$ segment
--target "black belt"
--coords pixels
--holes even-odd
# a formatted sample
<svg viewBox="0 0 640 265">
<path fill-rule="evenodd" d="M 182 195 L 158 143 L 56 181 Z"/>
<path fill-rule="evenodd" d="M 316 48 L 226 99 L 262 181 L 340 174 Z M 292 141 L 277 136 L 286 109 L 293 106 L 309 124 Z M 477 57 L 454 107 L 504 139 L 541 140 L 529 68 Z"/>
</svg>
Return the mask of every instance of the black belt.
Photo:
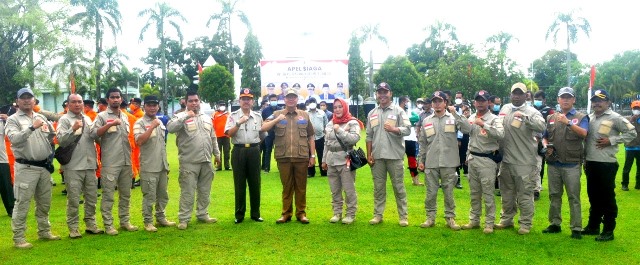
<svg viewBox="0 0 640 265">
<path fill-rule="evenodd" d="M 48 160 L 47 159 L 40 161 L 31 161 L 24 159 L 15 159 L 15 161 L 21 164 L 23 164 L 40 167 L 46 168 L 48 164 Z"/>
<path fill-rule="evenodd" d="M 256 147 L 260 145 L 260 143 L 252 143 L 250 144 L 234 144 L 234 147 L 242 147 L 247 148 L 252 147 Z"/>
<path fill-rule="evenodd" d="M 482 157 L 484 157 L 488 158 L 492 157 L 495 151 L 494 152 L 488 153 L 481 153 L 471 152 L 469 153 L 475 156 Z"/>
</svg>

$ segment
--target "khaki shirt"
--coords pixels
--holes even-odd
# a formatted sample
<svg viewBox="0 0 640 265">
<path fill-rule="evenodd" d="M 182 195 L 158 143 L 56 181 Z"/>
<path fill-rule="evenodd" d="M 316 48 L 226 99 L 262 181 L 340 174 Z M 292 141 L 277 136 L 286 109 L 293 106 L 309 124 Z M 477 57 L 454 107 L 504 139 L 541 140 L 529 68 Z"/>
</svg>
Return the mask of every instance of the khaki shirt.
<svg viewBox="0 0 640 265">
<path fill-rule="evenodd" d="M 217 143 L 215 132 L 211 118 L 203 113 L 199 113 L 194 117 L 189 118 L 186 111 L 175 115 L 167 124 L 168 133 L 176 133 L 176 144 L 178 148 L 179 159 L 180 163 L 198 163 L 211 162 L 212 155 L 219 158 L 220 152 Z"/>
<path fill-rule="evenodd" d="M 420 146 L 425 148 L 420 148 L 418 159 L 418 163 L 423 163 L 426 168 L 445 168 L 458 167 L 460 163 L 458 148 L 457 131 L 460 130 L 467 132 L 471 130 L 471 125 L 467 122 L 466 118 L 455 113 L 450 113 L 446 111 L 442 117 L 438 117 L 435 113 L 425 118 L 421 124 Z"/>
<path fill-rule="evenodd" d="M 352 150 L 354 145 L 360 140 L 360 128 L 359 124 L 356 120 L 352 120 L 344 124 L 341 124 L 339 130 L 334 130 L 333 125 L 334 127 L 333 121 L 329 122 L 325 128 L 325 144 L 323 154 L 323 161 L 320 162 L 333 166 L 338 165 L 345 165 L 347 160 L 346 159 L 347 154 L 336 138 L 336 134 L 348 150 Z"/>
<path fill-rule="evenodd" d="M 160 125 L 154 129 L 150 136 L 144 144 L 139 147 L 140 151 L 139 157 L 140 165 L 140 170 L 144 172 L 154 172 L 169 171 L 169 165 L 167 160 L 167 156 L 165 140 L 165 127 L 161 122 Z M 143 117 L 138 119 L 134 124 L 133 129 L 135 141 L 137 141 L 139 136 L 143 134 L 151 128 L 151 124 L 156 117 L 151 118 L 145 115 Z"/>
<path fill-rule="evenodd" d="M 130 166 L 131 165 L 131 145 L 128 138 L 130 127 L 127 115 L 118 110 L 114 113 L 109 107 L 107 110 L 99 113 L 95 120 L 91 130 L 92 138 L 96 139 L 99 141 L 101 148 L 101 160 L 103 167 Z M 120 119 L 122 124 L 110 127 L 101 137 L 97 137 L 97 130 L 102 127 L 108 122 L 110 122 L 115 119 Z"/>
<path fill-rule="evenodd" d="M 635 128 L 628 120 L 612 110 L 608 109 L 601 116 L 597 116 L 593 113 L 589 115 L 590 120 L 586 143 L 586 161 L 617 163 L 616 154 L 618 151 L 618 144 L 627 143 L 633 140 L 637 135 Z M 608 138 L 612 145 L 604 148 L 596 148 L 596 141 L 600 138 Z"/>
<path fill-rule="evenodd" d="M 62 147 L 70 145 L 79 137 L 81 137 L 74 150 L 70 162 L 63 168 L 70 170 L 86 170 L 97 169 L 97 157 L 95 144 L 94 140 L 91 136 L 91 121 L 89 117 L 81 115 L 76 115 L 69 111 L 58 120 L 57 132 L 58 144 Z M 75 131 L 71 129 L 76 120 L 84 121 L 83 127 L 82 127 Z"/>
<path fill-rule="evenodd" d="M 274 142 L 275 150 L 275 156 L 276 160 L 280 160 L 290 158 L 298 160 L 308 160 L 310 155 L 310 151 L 309 141 L 313 139 L 314 131 L 313 125 L 311 123 L 307 112 L 301 110 L 297 110 L 294 112 L 289 112 L 285 109 L 283 110 L 275 111 L 267 120 L 271 120 L 281 114 L 285 114 L 285 119 L 278 122 L 275 126 L 275 138 Z"/>
<path fill-rule="evenodd" d="M 515 165 L 526 165 L 535 166 L 537 162 L 536 158 L 537 154 L 537 140 L 533 134 L 543 133 L 546 127 L 546 123 L 540 112 L 533 107 L 528 106 L 525 104 L 517 108 L 510 103 L 503 106 L 499 114 L 499 118 L 503 119 L 504 135 L 501 145 L 503 149 L 503 162 Z M 517 111 L 521 112 L 525 117 L 521 119 L 514 116 Z"/>
<path fill-rule="evenodd" d="M 371 153 L 374 159 L 403 159 L 405 154 L 404 140 L 404 136 L 408 136 L 411 132 L 411 125 L 408 117 L 404 110 L 392 104 L 385 108 L 379 106 L 375 108 L 368 113 L 366 128 L 366 143 L 372 143 L 372 148 Z M 400 134 L 388 132 L 384 129 L 384 124 L 387 123 L 400 129 Z"/>
<path fill-rule="evenodd" d="M 248 121 L 238 127 L 238 129 L 232 140 L 231 139 L 232 144 L 252 144 L 259 143 L 266 135 L 266 133 L 260 132 L 262 125 L 262 117 L 260 113 L 252 111 L 250 113 Z M 242 109 L 238 109 L 230 114 L 227 120 L 224 130 L 225 134 L 236 125 L 238 120 L 244 116 Z"/>
<path fill-rule="evenodd" d="M 489 111 L 486 112 L 481 118 L 484 123 L 483 128 L 475 124 L 477 113 L 472 114 L 468 120 L 471 125 L 471 131 L 469 132 L 462 130 L 465 133 L 470 135 L 470 138 L 468 148 L 469 157 L 471 152 L 487 154 L 499 149 L 499 142 L 504 138 L 504 131 L 503 122 L 500 118 Z"/>
<path fill-rule="evenodd" d="M 0 163 L 9 163 L 8 158 L 7 151 L 6 153 L 5 138 L 5 126 L 6 120 L 0 120 Z"/>
<path fill-rule="evenodd" d="M 5 133 L 11 143 L 11 148 L 16 159 L 23 159 L 31 161 L 42 161 L 48 158 L 53 152 L 52 142 L 55 135 L 52 124 L 47 121 L 46 117 L 40 114 L 33 112 L 33 117 L 30 117 L 25 113 L 18 109 L 16 113 L 9 117 L 6 122 Z M 33 123 L 36 118 L 44 121 L 43 125 L 39 128 L 33 131 L 32 132 L 29 128 Z"/>
</svg>

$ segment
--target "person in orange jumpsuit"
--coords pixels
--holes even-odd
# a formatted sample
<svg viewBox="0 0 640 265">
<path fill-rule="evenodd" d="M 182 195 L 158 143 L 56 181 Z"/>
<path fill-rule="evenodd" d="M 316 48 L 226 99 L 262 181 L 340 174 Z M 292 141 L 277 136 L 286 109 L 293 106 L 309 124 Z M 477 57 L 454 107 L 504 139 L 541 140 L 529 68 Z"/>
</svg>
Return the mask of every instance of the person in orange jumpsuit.
<svg viewBox="0 0 640 265">
<path fill-rule="evenodd" d="M 132 114 L 127 111 L 128 104 L 127 104 L 126 100 L 123 100 L 120 106 L 121 112 L 127 115 L 128 120 L 129 124 L 129 144 L 130 142 L 132 153 L 131 151 L 132 169 L 133 173 L 132 178 L 132 184 L 131 188 L 134 189 L 135 187 L 135 179 L 139 172 L 139 150 L 140 149 L 136 148 L 134 135 L 133 132 L 133 125 L 136 122 L 137 118 Z"/>
<path fill-rule="evenodd" d="M 90 99 L 85 99 L 84 101 L 83 99 L 84 107 L 84 112 L 87 117 L 89 117 L 92 122 L 94 121 L 97 116 L 97 112 L 94 109 L 95 101 L 94 101 Z M 96 142 L 97 163 L 96 175 L 98 179 L 98 188 L 100 188 L 100 171 L 101 167 L 100 156 L 100 147 Z M 104 103 L 105 109 L 106 107 L 106 99 Z"/>
<path fill-rule="evenodd" d="M 129 105 L 129 109 L 131 114 L 136 118 L 134 122 L 143 117 L 144 115 L 144 111 L 143 111 L 141 106 L 142 102 L 142 98 L 132 98 Z M 132 153 L 132 162 L 134 169 L 134 173 L 135 171 L 139 172 L 140 166 L 140 160 L 139 158 L 140 150 L 138 145 L 134 144 L 133 146 Z M 134 186 L 140 186 L 139 179 L 136 182 L 134 179 Z"/>
</svg>

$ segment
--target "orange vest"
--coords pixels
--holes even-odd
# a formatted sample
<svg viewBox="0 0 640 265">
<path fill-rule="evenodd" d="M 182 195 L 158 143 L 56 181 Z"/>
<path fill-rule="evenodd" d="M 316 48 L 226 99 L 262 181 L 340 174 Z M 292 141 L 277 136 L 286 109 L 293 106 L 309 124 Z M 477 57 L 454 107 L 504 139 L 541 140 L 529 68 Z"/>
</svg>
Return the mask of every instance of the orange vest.
<svg viewBox="0 0 640 265">
<path fill-rule="evenodd" d="M 220 111 L 216 111 L 213 115 L 213 119 L 212 119 L 214 126 L 216 134 L 216 137 L 220 138 L 227 137 L 228 137 L 224 132 L 227 120 L 230 114 L 226 111 L 222 112 Z"/>
</svg>

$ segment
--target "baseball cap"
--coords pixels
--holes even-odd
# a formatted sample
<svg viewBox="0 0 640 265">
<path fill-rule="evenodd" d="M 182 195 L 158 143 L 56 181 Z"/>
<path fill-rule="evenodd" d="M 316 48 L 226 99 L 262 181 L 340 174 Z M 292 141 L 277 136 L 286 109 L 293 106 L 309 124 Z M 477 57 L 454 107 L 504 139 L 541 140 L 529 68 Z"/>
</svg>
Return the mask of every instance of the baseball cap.
<svg viewBox="0 0 640 265">
<path fill-rule="evenodd" d="M 83 104 L 93 106 L 95 103 L 95 101 L 90 99 L 84 99 L 83 102 Z"/>
<path fill-rule="evenodd" d="M 23 94 L 27 93 L 33 97 L 34 95 L 33 91 L 29 88 L 25 87 L 26 88 L 20 88 L 22 89 L 18 90 L 17 94 L 17 98 L 20 98 Z"/>
<path fill-rule="evenodd" d="M 425 103 L 424 102 L 424 99 L 422 98 L 417 98 L 416 101 L 416 103 L 421 102 Z"/>
<path fill-rule="evenodd" d="M 383 82 L 379 84 L 378 83 L 377 90 L 385 89 L 383 90 L 391 91 L 391 89 L 389 85 L 385 82 Z"/>
<path fill-rule="evenodd" d="M 287 89 L 285 95 L 286 96 L 293 94 L 298 95 L 298 92 L 294 89 Z"/>
<path fill-rule="evenodd" d="M 244 97 L 248 97 L 252 98 L 255 97 L 251 94 L 251 90 L 248 88 L 243 88 L 241 91 L 239 99 L 240 98 Z"/>
<path fill-rule="evenodd" d="M 432 101 L 434 98 L 439 98 L 443 100 L 447 100 L 447 96 L 444 92 L 440 91 L 436 91 L 437 92 L 434 92 L 432 97 L 431 98 Z"/>
<path fill-rule="evenodd" d="M 158 104 L 159 102 L 159 100 L 157 96 L 153 95 L 149 95 L 144 97 L 144 103 L 147 104 Z"/>
<path fill-rule="evenodd" d="M 602 89 L 595 90 L 594 95 L 589 99 L 592 100 L 596 97 L 601 99 L 607 101 L 610 99 L 609 94 L 606 90 Z"/>
<path fill-rule="evenodd" d="M 511 87 L 511 93 L 513 93 L 516 89 L 520 89 L 523 93 L 525 93 L 527 92 L 527 88 L 525 84 L 520 82 L 516 83 Z"/>
<path fill-rule="evenodd" d="M 562 87 L 558 92 L 558 97 L 559 97 L 565 94 L 569 94 L 573 97 L 575 97 L 575 94 L 573 89 L 569 87 Z"/>
<path fill-rule="evenodd" d="M 490 93 L 484 90 L 479 90 L 481 91 L 476 92 L 474 96 L 474 99 L 481 98 L 486 101 L 487 100 L 488 100 L 491 95 L 490 94 Z"/>
</svg>

